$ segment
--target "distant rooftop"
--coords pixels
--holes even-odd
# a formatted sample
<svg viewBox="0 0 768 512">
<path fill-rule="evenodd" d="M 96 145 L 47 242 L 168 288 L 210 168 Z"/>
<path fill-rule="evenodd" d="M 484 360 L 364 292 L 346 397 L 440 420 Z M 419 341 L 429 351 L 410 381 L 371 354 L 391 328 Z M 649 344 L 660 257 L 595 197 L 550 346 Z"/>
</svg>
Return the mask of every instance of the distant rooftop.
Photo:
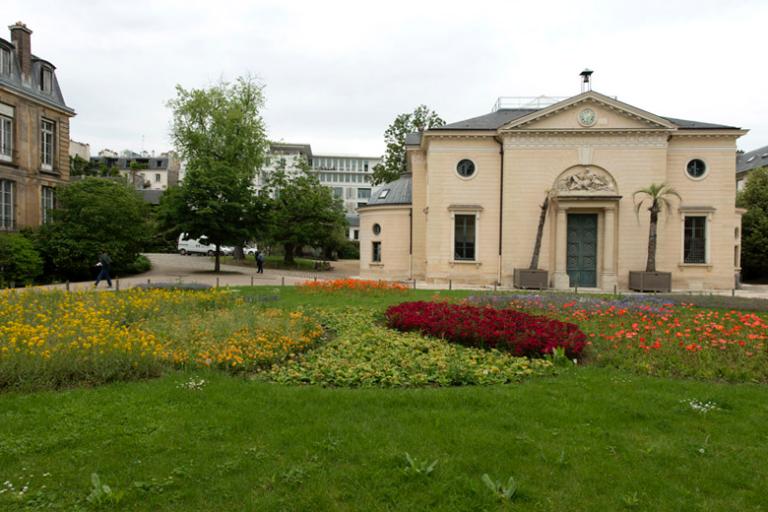
<svg viewBox="0 0 768 512">
<path fill-rule="evenodd" d="M 492 108 L 492 112 L 505 109 L 513 109 L 517 110 L 524 109 L 532 109 L 536 110 L 547 107 L 564 100 L 568 99 L 568 97 L 562 96 L 551 96 L 542 95 L 534 97 L 516 96 L 502 96 L 497 99 Z"/>
<path fill-rule="evenodd" d="M 762 167 L 768 167 L 768 145 L 742 154 L 737 157 L 737 173 L 741 173 Z"/>
</svg>

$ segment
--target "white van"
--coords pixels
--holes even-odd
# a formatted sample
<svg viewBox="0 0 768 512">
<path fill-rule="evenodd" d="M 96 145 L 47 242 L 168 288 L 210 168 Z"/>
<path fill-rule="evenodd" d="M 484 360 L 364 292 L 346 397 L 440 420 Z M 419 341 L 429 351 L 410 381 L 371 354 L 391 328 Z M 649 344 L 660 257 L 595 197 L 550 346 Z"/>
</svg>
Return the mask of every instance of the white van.
<svg viewBox="0 0 768 512">
<path fill-rule="evenodd" d="M 209 244 L 206 238 L 202 237 L 198 239 L 189 238 L 188 233 L 182 233 L 179 237 L 177 247 L 178 252 L 182 255 L 193 254 L 197 253 L 211 256 L 215 255 L 215 245 Z M 226 255 L 230 255 L 234 253 L 234 248 L 229 246 L 221 246 L 220 249 L 221 254 Z"/>
</svg>

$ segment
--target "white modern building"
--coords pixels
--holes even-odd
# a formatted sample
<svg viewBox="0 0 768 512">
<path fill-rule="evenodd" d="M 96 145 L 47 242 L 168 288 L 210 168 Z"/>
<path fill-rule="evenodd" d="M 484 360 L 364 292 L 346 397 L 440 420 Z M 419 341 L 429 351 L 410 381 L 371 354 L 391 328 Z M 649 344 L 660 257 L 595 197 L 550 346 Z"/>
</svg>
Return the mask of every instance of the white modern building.
<svg viewBox="0 0 768 512">
<path fill-rule="evenodd" d="M 276 142 L 271 144 L 265 164 L 257 178 L 257 188 L 263 187 L 270 173 L 282 168 L 290 176 L 300 172 L 300 162 L 306 162 L 311 172 L 319 179 L 320 183 L 332 189 L 335 197 L 343 201 L 349 226 L 349 240 L 359 240 L 359 224 L 357 208 L 367 204 L 370 197 L 373 168 L 380 162 L 380 157 L 373 157 L 332 154 L 313 154 L 310 144 Z"/>
<path fill-rule="evenodd" d="M 121 176 L 134 183 L 136 188 L 142 190 L 155 190 L 162 191 L 177 185 L 179 180 L 180 163 L 174 152 L 165 152 L 158 155 L 153 152 L 143 151 L 139 153 L 127 150 L 119 154 L 109 149 L 104 149 L 99 152 L 97 157 L 91 157 L 91 163 L 95 165 L 103 164 L 110 168 L 115 167 Z"/>
</svg>

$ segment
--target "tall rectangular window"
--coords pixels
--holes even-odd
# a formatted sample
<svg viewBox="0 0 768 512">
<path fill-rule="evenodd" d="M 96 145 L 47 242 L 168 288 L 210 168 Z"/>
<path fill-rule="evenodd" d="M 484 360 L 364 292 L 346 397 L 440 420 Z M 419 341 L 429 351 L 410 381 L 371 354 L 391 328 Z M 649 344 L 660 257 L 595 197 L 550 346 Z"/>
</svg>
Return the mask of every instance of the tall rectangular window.
<svg viewBox="0 0 768 512">
<path fill-rule="evenodd" d="M 334 198 L 341 199 L 343 198 L 344 189 L 341 187 L 333 187 L 332 189 Z"/>
<path fill-rule="evenodd" d="M 0 230 L 13 230 L 15 226 L 14 195 L 14 182 L 7 180 L 0 180 Z"/>
<path fill-rule="evenodd" d="M 50 222 L 51 218 L 51 210 L 53 210 L 55 206 L 55 189 L 52 187 L 43 186 L 41 192 L 41 219 L 43 224 Z"/>
<path fill-rule="evenodd" d="M 42 168 L 45 170 L 52 170 L 53 168 L 54 141 L 55 135 L 55 123 L 44 119 L 42 120 L 41 135 L 41 158 Z"/>
<path fill-rule="evenodd" d="M 379 241 L 374 241 L 376 242 L 372 242 L 372 262 L 381 262 L 381 242 Z"/>
<path fill-rule="evenodd" d="M 706 226 L 707 216 L 686 216 L 684 227 L 684 263 L 702 264 L 706 262 Z"/>
<path fill-rule="evenodd" d="M 40 82 L 40 87 L 43 92 L 48 93 L 52 93 L 52 87 L 53 75 L 52 70 L 44 66 L 41 67 Z"/>
<path fill-rule="evenodd" d="M 0 74 L 7 76 L 11 74 L 11 51 L 7 48 L 0 48 Z"/>
<path fill-rule="evenodd" d="M 0 115 L 0 161 L 12 161 L 13 130 L 13 118 L 4 115 Z"/>
<path fill-rule="evenodd" d="M 475 260 L 475 215 L 455 215 L 454 248 L 454 260 L 464 260 L 468 261 Z"/>
</svg>

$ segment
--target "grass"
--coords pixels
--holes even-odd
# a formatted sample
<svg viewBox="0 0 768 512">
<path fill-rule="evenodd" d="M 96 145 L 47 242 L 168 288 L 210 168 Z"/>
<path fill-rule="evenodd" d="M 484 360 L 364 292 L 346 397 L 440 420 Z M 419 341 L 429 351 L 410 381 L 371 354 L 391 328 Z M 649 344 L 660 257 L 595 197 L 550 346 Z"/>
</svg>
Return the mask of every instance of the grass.
<svg viewBox="0 0 768 512">
<path fill-rule="evenodd" d="M 539 373 L 508 385 L 396 388 L 283 385 L 263 381 L 269 375 L 216 371 L 191 365 L 163 366 L 160 378 L 50 391 L 0 393 L 0 510 L 251 511 L 413 511 L 604 511 L 611 510 L 752 511 L 766 510 L 768 388 L 759 384 L 653 377 L 636 364 L 617 368 L 616 360 L 592 358 L 592 366 L 559 367 L 556 377 Z M 325 311 L 324 323 L 337 337 L 275 368 L 318 370 L 347 379 L 351 368 L 370 379 L 388 356 L 398 356 L 384 365 L 402 370 L 441 350 L 437 340 L 415 340 L 416 335 L 387 332 L 376 319 L 387 306 L 408 300 L 465 299 L 471 292 L 436 292 L 421 290 L 323 293 L 291 287 L 238 288 L 192 307 L 181 302 L 146 300 L 152 318 L 136 302 L 118 303 L 121 312 L 157 336 L 184 331 L 185 318 L 197 327 L 188 331 L 186 343 L 215 338 L 226 328 L 255 329 L 253 314 L 277 309 L 311 316 L 316 307 Z M 484 474 L 506 487 L 512 476 L 517 488 L 511 500 L 501 498 L 481 480 Z M 591 335 L 606 327 L 601 319 L 568 312 Z M 607 318 L 611 336 L 637 317 Z M 640 362 L 647 352 L 624 350 L 621 357 Z M 92 474 L 111 491 L 93 492 Z M 399 336 L 414 337 L 412 358 Z M 37 311 L 16 307 L 13 314 L 36 315 Z M 108 294 L 95 294 L 92 300 L 109 301 Z M 688 307 L 692 319 L 703 311 Z"/>
<path fill-rule="evenodd" d="M 314 272 L 323 270 L 315 267 L 316 263 L 320 263 L 320 260 L 296 257 L 294 265 L 286 265 L 283 260 L 282 256 L 271 255 L 265 257 L 264 268 L 274 270 L 291 270 L 310 271 Z M 236 260 L 231 256 L 221 256 L 221 264 L 241 266 L 256 268 L 256 262 L 253 256 L 248 256 L 243 260 Z M 333 266 L 333 262 L 329 263 Z"/>
<path fill-rule="evenodd" d="M 126 492 L 119 505 L 101 508 L 130 511 L 413 510 L 465 511 L 482 510 L 576 511 L 583 510 L 663 510 L 750 511 L 765 510 L 768 479 L 763 461 L 768 457 L 764 426 L 768 420 L 768 389 L 754 385 L 728 385 L 638 377 L 600 368 L 586 368 L 553 378 L 540 378 L 509 386 L 424 389 L 334 389 L 272 385 L 212 372 L 175 373 L 153 381 L 114 384 L 93 389 L 0 395 L 0 481 L 10 481 L 16 490 L 30 482 L 22 499 L 9 492 L 0 496 L 0 510 L 89 510 L 90 476 L 94 472 L 113 489 Z M 484 473 L 504 482 L 513 475 L 520 488 L 511 504 L 500 501 L 480 481 Z M 430 476 L 406 474 L 406 452 L 420 460 L 439 461 Z M 714 401 L 718 408 L 705 413 L 695 411 L 684 400 Z M 200 390 L 179 387 L 191 378 L 206 380 Z"/>
</svg>

